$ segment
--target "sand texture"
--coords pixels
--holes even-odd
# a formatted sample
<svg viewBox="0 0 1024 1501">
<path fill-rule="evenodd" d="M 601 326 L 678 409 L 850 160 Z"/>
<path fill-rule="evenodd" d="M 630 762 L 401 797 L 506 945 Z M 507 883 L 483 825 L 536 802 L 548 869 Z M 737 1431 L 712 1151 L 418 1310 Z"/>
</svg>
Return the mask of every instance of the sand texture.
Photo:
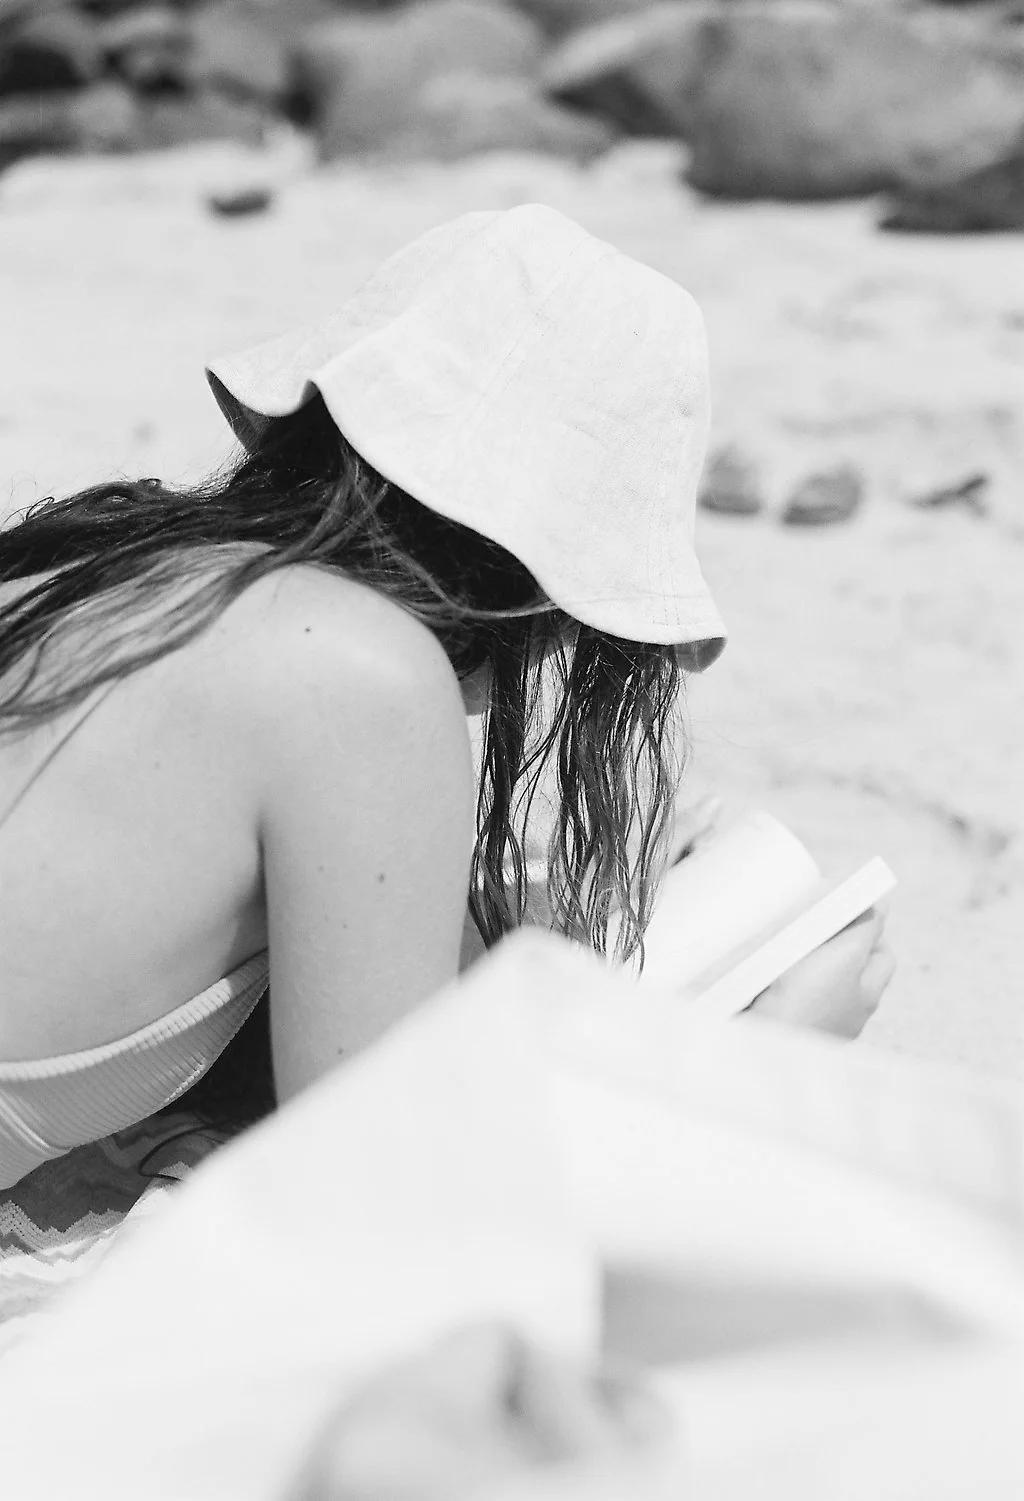
<svg viewBox="0 0 1024 1501">
<path fill-rule="evenodd" d="M 532 157 L 485 157 L 454 167 L 309 169 L 301 143 L 283 136 L 261 157 L 225 146 L 136 159 L 25 162 L 0 179 L 0 278 L 3 342 L 0 406 L 0 513 L 117 471 L 174 478 L 201 472 L 228 453 L 227 435 L 201 374 L 204 357 L 254 340 L 338 303 L 385 254 L 422 229 L 466 209 L 544 200 L 683 282 L 704 306 L 713 357 L 716 444 L 738 443 L 754 465 L 766 504 L 754 517 L 701 516 L 699 548 L 732 635 L 724 660 L 690 690 L 694 795 L 713 787 L 734 807 L 763 804 L 790 823 L 830 868 L 882 853 L 901 877 L 889 923 L 901 967 L 865 1041 L 1018 1078 L 1024 1071 L 1024 754 L 1024 242 L 1011 235 L 942 240 L 879 234 L 873 206 L 708 205 L 677 183 L 677 152 L 656 143 L 620 149 L 587 171 Z M 780 522 L 786 494 L 807 473 L 843 461 L 859 466 L 867 487 L 861 513 L 841 526 L 799 529 Z M 219 220 L 204 207 L 207 192 L 268 181 L 278 192 L 268 214 Z M 985 515 L 961 501 L 921 508 L 913 500 L 978 472 L 987 477 Z"/>
</svg>

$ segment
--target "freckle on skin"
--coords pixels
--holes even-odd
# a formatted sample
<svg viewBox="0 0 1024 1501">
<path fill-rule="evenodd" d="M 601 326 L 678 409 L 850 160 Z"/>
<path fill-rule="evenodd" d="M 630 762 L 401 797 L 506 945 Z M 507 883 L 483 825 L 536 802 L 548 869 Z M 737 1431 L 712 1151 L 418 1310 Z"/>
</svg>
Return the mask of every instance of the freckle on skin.
<svg viewBox="0 0 1024 1501">
<path fill-rule="evenodd" d="M 385 873 L 382 872 L 377 874 L 377 883 L 382 885 L 385 881 Z"/>
</svg>

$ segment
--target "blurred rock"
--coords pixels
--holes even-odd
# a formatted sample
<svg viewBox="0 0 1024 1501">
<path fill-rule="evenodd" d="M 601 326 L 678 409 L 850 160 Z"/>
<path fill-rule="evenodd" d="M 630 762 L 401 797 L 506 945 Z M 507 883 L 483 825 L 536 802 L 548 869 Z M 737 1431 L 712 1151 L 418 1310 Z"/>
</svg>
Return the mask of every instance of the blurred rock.
<svg viewBox="0 0 1024 1501">
<path fill-rule="evenodd" d="M 350 5 L 344 0 L 233 0 L 234 7 L 250 16 L 253 24 L 285 44 L 291 44 L 313 25 L 335 19 L 353 9 L 372 12 L 376 8 L 372 0 L 367 0 L 365 5 L 354 3 Z M 220 0 L 205 0 L 205 6 L 214 9 L 218 7 Z M 202 13 L 202 6 L 193 12 L 194 17 Z"/>
<path fill-rule="evenodd" d="M 140 117 L 137 105 L 130 91 L 117 83 L 102 82 L 85 89 L 72 91 L 49 91 L 36 95 L 20 95 L 0 100 L 0 170 L 26 156 L 49 153 L 127 150 L 142 143 L 139 131 Z"/>
<path fill-rule="evenodd" d="M 103 17 L 119 14 L 137 8 L 140 0 L 78 0 L 80 8 L 92 14 Z"/>
<path fill-rule="evenodd" d="M 964 172 L 986 164 L 1006 148 L 1024 123 L 1024 93 L 1018 73 L 981 44 L 974 49 L 959 18 L 921 11 L 905 12 L 784 0 L 767 7 L 738 0 L 722 6 L 699 28 L 699 82 L 690 132 L 692 185 L 710 193 L 735 197 L 809 198 L 867 194 L 897 183 L 917 183 L 945 172 Z"/>
<path fill-rule="evenodd" d="M 76 96 L 73 107 L 74 149 L 81 151 L 106 152 L 122 152 L 138 148 L 142 144 L 140 107 L 132 91 L 117 80 L 104 80 L 82 91 Z"/>
<path fill-rule="evenodd" d="M 0 0 L 0 26 L 7 27 L 29 16 L 35 16 L 67 8 L 70 0 Z"/>
<path fill-rule="evenodd" d="M 687 137 L 693 124 L 702 58 L 698 43 L 708 7 L 665 2 L 578 32 L 552 51 L 541 66 L 541 81 L 550 96 L 564 103 L 608 118 L 632 136 Z"/>
<path fill-rule="evenodd" d="M 764 503 L 754 463 L 738 448 L 731 444 L 711 452 L 700 487 L 698 502 L 701 508 L 713 513 L 744 516 L 751 516 L 761 512 Z"/>
<path fill-rule="evenodd" d="M 232 191 L 226 190 L 210 194 L 207 199 L 207 205 L 211 212 L 222 217 L 243 217 L 265 212 L 273 204 L 273 194 L 268 188 L 249 188 Z"/>
<path fill-rule="evenodd" d="M 140 146 L 144 149 L 162 149 L 201 142 L 227 140 L 250 146 L 260 146 L 264 140 L 270 121 L 269 113 L 257 104 L 229 98 L 212 91 L 185 96 L 158 96 L 146 101 L 140 124 Z"/>
<path fill-rule="evenodd" d="M 253 147 L 263 143 L 268 124 L 268 112 L 253 104 L 245 104 L 211 92 L 188 96 L 162 95 L 141 98 L 121 82 L 107 80 L 82 91 L 55 91 L 0 100 L 0 168 L 24 156 L 43 153 L 97 151 L 155 150 L 206 141 L 232 141 Z"/>
<path fill-rule="evenodd" d="M 347 15 L 304 32 L 295 52 L 296 90 L 307 105 L 323 159 L 385 146 L 392 137 L 407 130 L 415 115 L 417 97 L 436 76 L 458 72 L 494 77 L 526 77 L 536 70 L 544 43 L 540 32 L 531 20 L 499 5 L 475 0 L 425 0 L 385 16 Z"/>
<path fill-rule="evenodd" d="M 1024 141 L 1023 137 L 1002 159 L 977 171 L 917 189 L 909 189 L 888 200 L 879 223 L 883 229 L 907 232 L 953 234 L 1018 230 L 1024 229 Z"/>
<path fill-rule="evenodd" d="M 102 71 L 104 58 L 97 25 L 87 16 L 72 7 L 30 10 L 11 23 L 9 30 L 0 33 L 0 94 L 70 88 L 96 79 Z"/>
<path fill-rule="evenodd" d="M 794 526 L 808 526 L 831 525 L 851 519 L 861 507 L 864 496 L 864 484 L 862 474 L 853 465 L 845 464 L 809 476 L 797 485 L 782 511 L 782 523 Z"/>
<path fill-rule="evenodd" d="M 149 205 L 160 211 L 190 211 L 213 196 L 232 196 L 257 190 L 275 195 L 308 176 L 315 163 L 312 147 L 305 135 L 275 123 L 257 147 L 223 138 L 191 143 L 185 150 L 95 152 L 76 155 L 37 155 L 25 158 L 0 175 L 0 215 L 8 211 L 27 212 L 55 206 L 87 215 L 100 206 Z M 126 92 L 142 117 L 148 107 Z"/>
<path fill-rule="evenodd" d="M 107 58 L 118 74 L 139 90 L 150 92 L 165 89 L 183 91 L 187 86 L 186 63 L 189 47 L 189 31 L 184 14 L 170 5 L 151 4 L 127 10 L 104 21 L 99 32 Z"/>
<path fill-rule="evenodd" d="M 517 0 L 517 8 L 537 21 L 549 37 L 561 38 L 583 28 L 588 28 L 614 17 L 642 12 L 649 6 L 649 0 Z"/>
<path fill-rule="evenodd" d="M 387 155 L 406 159 L 427 158 L 447 162 L 485 151 L 535 151 L 555 154 L 584 164 L 603 154 L 614 143 L 615 131 L 604 122 L 547 101 L 529 80 L 484 77 L 476 73 L 445 74 L 432 79 L 416 97 L 414 111 L 404 130 L 390 138 Z"/>
<path fill-rule="evenodd" d="M 936 486 L 910 498 L 910 504 L 920 509 L 943 509 L 955 506 L 967 508 L 980 516 L 988 515 L 987 496 L 991 485 L 990 476 L 983 471 L 975 471 L 957 480 Z"/>
<path fill-rule="evenodd" d="M 190 35 L 187 75 L 190 84 L 199 87 L 216 87 L 226 92 L 259 97 L 270 100 L 283 98 L 290 87 L 291 70 L 288 46 L 282 35 L 264 18 L 271 7 L 253 4 L 250 0 L 215 0 L 191 13 L 189 29 Z M 279 17 L 285 13 L 282 5 L 278 10 Z"/>
<path fill-rule="evenodd" d="M 557 99 L 606 114 L 636 135 L 670 131 L 690 142 L 690 182 L 708 193 L 732 197 L 816 198 L 866 194 L 904 183 L 916 184 L 944 173 L 976 170 L 999 157 L 1024 123 L 1024 90 L 1017 50 L 1004 48 L 989 26 L 972 26 L 961 17 L 929 11 L 834 5 L 812 0 L 694 0 L 687 4 L 665 4 L 572 37 L 549 58 L 542 71 L 546 89 Z"/>
<path fill-rule="evenodd" d="M 22 94 L 0 99 L 0 170 L 24 156 L 39 152 L 65 149 L 70 143 L 71 117 L 74 95 L 64 91 L 49 91 L 38 95 Z"/>
</svg>

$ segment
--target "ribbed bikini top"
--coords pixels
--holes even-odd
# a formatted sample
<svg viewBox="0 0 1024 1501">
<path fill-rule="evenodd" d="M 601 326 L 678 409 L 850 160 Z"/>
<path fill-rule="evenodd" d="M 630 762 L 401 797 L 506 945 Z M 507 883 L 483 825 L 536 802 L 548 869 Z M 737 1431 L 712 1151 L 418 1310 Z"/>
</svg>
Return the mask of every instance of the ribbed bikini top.
<svg viewBox="0 0 1024 1501">
<path fill-rule="evenodd" d="M 268 985 L 268 958 L 263 951 L 189 1001 L 128 1036 L 94 1048 L 44 1059 L 0 1064 L 0 1190 L 11 1186 L 41 1163 L 141 1121 L 178 1098 L 209 1069 L 252 1012 Z"/>
</svg>

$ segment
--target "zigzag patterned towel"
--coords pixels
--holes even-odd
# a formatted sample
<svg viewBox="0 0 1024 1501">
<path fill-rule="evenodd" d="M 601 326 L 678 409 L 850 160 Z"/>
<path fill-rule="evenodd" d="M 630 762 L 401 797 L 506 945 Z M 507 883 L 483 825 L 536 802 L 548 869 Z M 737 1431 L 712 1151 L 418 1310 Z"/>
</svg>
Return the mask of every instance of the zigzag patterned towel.
<svg viewBox="0 0 1024 1501">
<path fill-rule="evenodd" d="M 182 1111 L 156 1116 L 106 1139 L 83 1146 L 42 1165 L 0 1196 L 0 1358 L 58 1305 L 63 1292 L 100 1263 L 116 1240 L 141 1220 L 159 1211 L 167 1195 L 199 1162 L 226 1139 L 228 1132 L 207 1125 L 199 1116 Z"/>
</svg>

